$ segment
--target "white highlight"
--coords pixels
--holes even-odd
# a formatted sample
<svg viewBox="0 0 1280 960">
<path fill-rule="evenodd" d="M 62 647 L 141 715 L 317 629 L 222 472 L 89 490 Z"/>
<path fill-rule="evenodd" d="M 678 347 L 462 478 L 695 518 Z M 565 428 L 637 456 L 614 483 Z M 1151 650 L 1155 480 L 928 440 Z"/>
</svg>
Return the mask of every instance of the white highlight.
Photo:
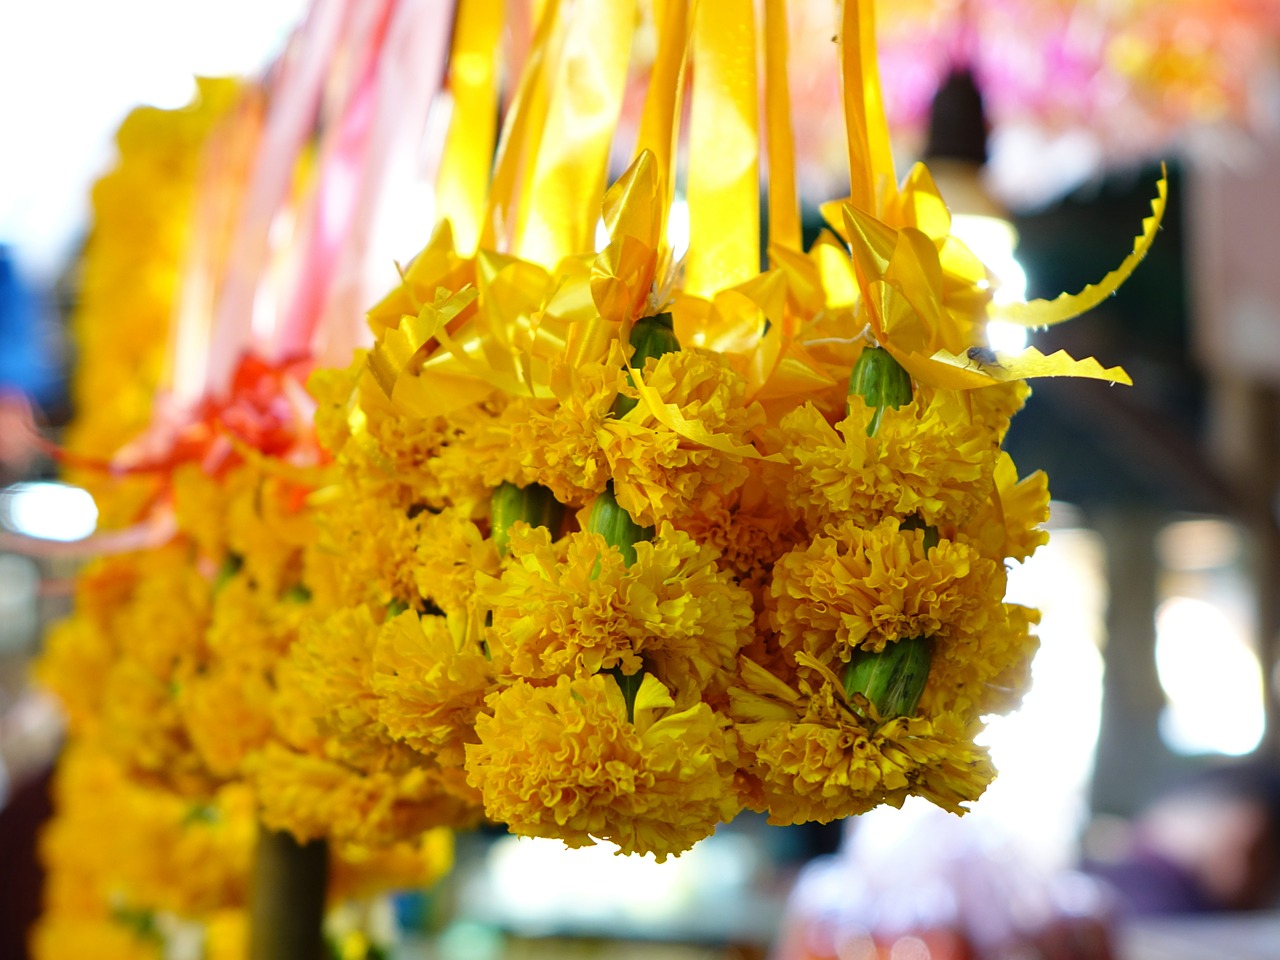
<svg viewBox="0 0 1280 960">
<path fill-rule="evenodd" d="M 68 542 L 82 539 L 92 534 L 97 526 L 98 510 L 90 494 L 83 489 L 62 483 L 41 481 L 14 484 L 0 493 L 0 523 L 14 532 L 41 539 Z"/>
<path fill-rule="evenodd" d="M 1160 716 L 1160 734 L 1172 750 L 1187 755 L 1211 753 L 1239 756 L 1252 752 L 1262 740 L 1265 724 L 1262 671 L 1257 656 L 1240 626 L 1217 605 L 1193 597 L 1175 596 L 1163 603 L 1157 612 L 1156 661 L 1158 676 L 1169 703 Z"/>
</svg>

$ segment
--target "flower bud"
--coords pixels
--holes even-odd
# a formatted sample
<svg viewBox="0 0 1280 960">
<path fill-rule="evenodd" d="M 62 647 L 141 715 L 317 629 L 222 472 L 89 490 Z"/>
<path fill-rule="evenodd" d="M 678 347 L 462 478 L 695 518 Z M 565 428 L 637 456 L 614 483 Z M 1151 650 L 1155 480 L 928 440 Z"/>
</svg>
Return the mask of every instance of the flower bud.
<svg viewBox="0 0 1280 960">
<path fill-rule="evenodd" d="M 611 481 L 593 503 L 586 528 L 591 532 L 601 534 L 607 542 L 620 550 L 628 567 L 636 561 L 635 543 L 652 539 L 654 527 L 640 527 L 617 502 Z"/>
<path fill-rule="evenodd" d="M 545 526 L 555 534 L 560 525 L 563 514 L 563 506 L 546 487 L 536 484 L 521 488 L 509 482 L 504 482 L 494 490 L 491 499 L 491 537 L 501 557 L 505 556 L 508 550 L 510 525 L 518 521 L 524 521 L 533 527 Z"/>
<path fill-rule="evenodd" d="M 641 318 L 634 323 L 631 330 L 629 341 L 634 350 L 631 359 L 631 366 L 637 369 L 643 368 L 645 361 L 649 358 L 656 358 L 680 350 L 680 345 L 674 333 L 672 314 L 663 312 L 654 316 Z M 620 395 L 616 399 L 613 409 L 615 417 L 621 418 L 637 406 L 638 401 L 632 398 Z"/>
<path fill-rule="evenodd" d="M 867 436 L 874 436 L 878 431 L 884 408 L 889 407 L 894 409 L 911 402 L 913 393 L 910 375 L 888 351 L 878 346 L 868 346 L 862 351 L 851 372 L 849 388 L 849 395 L 859 395 L 874 412 L 866 430 Z"/>
<path fill-rule="evenodd" d="M 863 695 L 874 705 L 882 720 L 913 715 L 928 679 L 932 654 L 932 642 L 927 636 L 901 639 L 888 645 L 881 652 L 856 651 L 844 676 L 845 692 L 851 697 L 857 694 Z"/>
</svg>

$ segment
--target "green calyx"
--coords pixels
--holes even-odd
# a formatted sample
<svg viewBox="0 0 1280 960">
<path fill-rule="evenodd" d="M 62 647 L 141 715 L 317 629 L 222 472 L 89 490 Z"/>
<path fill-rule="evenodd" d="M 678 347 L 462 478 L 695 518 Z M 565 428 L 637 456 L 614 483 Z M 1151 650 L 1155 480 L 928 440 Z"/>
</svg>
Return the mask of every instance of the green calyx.
<svg viewBox="0 0 1280 960">
<path fill-rule="evenodd" d="M 620 550 L 627 566 L 632 565 L 636 560 L 635 543 L 652 539 L 654 532 L 654 527 L 640 527 L 617 502 L 611 481 L 597 497 L 592 506 L 587 525 L 588 532 L 601 534 L 607 542 Z"/>
<path fill-rule="evenodd" d="M 855 651 L 844 677 L 845 692 L 851 698 L 860 694 L 872 703 L 882 720 L 912 715 L 915 711 L 928 679 L 933 649 L 932 641 L 925 636 L 902 639 L 887 645 L 882 652 Z"/>
<path fill-rule="evenodd" d="M 535 483 L 523 488 L 509 482 L 504 482 L 494 490 L 491 499 L 491 537 L 501 556 L 505 556 L 508 549 L 511 525 L 518 521 L 524 521 L 532 527 L 545 526 L 554 534 L 559 528 L 563 515 L 563 506 L 547 488 Z"/>
<path fill-rule="evenodd" d="M 614 678 L 623 696 L 626 706 L 628 722 L 634 723 L 635 704 L 638 692 L 645 676 L 647 671 L 641 670 L 629 675 L 623 673 L 620 667 L 615 667 L 605 672 Z"/>
<path fill-rule="evenodd" d="M 640 370 L 649 358 L 656 358 L 680 350 L 680 344 L 674 332 L 672 314 L 664 312 L 651 317 L 640 318 L 633 324 L 629 340 L 632 347 L 631 366 Z M 615 417 L 622 418 L 638 405 L 638 400 L 620 394 L 615 401 L 613 411 Z M 631 379 L 628 373 L 629 384 Z"/>
<path fill-rule="evenodd" d="M 923 545 L 926 552 L 940 543 L 940 535 L 937 526 L 927 524 L 916 515 L 901 522 L 899 529 L 903 531 L 923 530 Z"/>
<path fill-rule="evenodd" d="M 868 346 L 862 351 L 851 372 L 848 396 L 858 395 L 874 411 L 866 430 L 867 436 L 874 436 L 878 431 L 885 408 L 897 408 L 911 402 L 913 394 L 910 375 L 887 350 L 878 346 Z"/>
</svg>

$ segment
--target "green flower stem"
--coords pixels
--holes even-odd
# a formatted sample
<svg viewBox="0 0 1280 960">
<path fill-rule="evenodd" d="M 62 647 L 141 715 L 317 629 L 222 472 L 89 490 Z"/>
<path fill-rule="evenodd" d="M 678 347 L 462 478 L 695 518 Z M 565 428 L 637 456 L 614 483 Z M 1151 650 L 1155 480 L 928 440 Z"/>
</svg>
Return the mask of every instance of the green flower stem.
<svg viewBox="0 0 1280 960">
<path fill-rule="evenodd" d="M 323 840 L 300 845 L 291 834 L 260 827 L 254 862 L 250 898 L 251 926 L 249 960 L 321 960 L 325 956 L 322 926 L 324 917 L 328 867 L 328 847 Z"/>
<path fill-rule="evenodd" d="M 928 679 L 933 649 L 932 641 L 927 636 L 901 639 L 888 645 L 880 652 L 855 651 L 845 674 L 844 682 L 846 692 L 851 698 L 856 694 L 862 694 L 874 705 L 882 720 L 913 715 Z"/>
<path fill-rule="evenodd" d="M 631 366 L 637 369 L 643 368 L 645 361 L 649 358 L 657 358 L 680 349 L 680 344 L 674 333 L 672 317 L 670 313 L 661 313 L 654 316 L 639 319 L 632 327 L 629 341 L 634 350 L 631 359 Z M 620 394 L 615 400 L 613 411 L 615 417 L 622 418 L 638 405 L 638 400 Z M 630 374 L 627 381 L 631 383 Z"/>
<path fill-rule="evenodd" d="M 546 526 L 554 535 L 560 526 L 563 515 L 563 507 L 548 488 L 535 484 L 521 488 L 507 481 L 494 490 L 491 499 L 491 537 L 501 556 L 505 556 L 508 549 L 511 525 L 518 521 L 524 521 L 533 527 Z"/>
<path fill-rule="evenodd" d="M 640 527 L 617 502 L 611 481 L 593 503 L 587 526 L 588 531 L 602 535 L 609 544 L 618 548 L 627 566 L 634 564 L 637 558 L 635 547 L 636 542 L 651 540 L 654 533 L 654 527 Z M 645 674 L 643 669 L 629 675 L 623 673 L 620 667 L 606 671 L 616 680 L 626 704 L 628 720 L 633 722 L 636 696 Z"/>
<path fill-rule="evenodd" d="M 897 408 L 911 402 L 913 394 L 910 375 L 887 350 L 878 346 L 868 346 L 862 351 L 851 372 L 848 395 L 859 395 L 868 407 L 873 408 L 873 414 L 866 430 L 867 436 L 874 436 L 878 431 L 885 407 Z"/>
</svg>

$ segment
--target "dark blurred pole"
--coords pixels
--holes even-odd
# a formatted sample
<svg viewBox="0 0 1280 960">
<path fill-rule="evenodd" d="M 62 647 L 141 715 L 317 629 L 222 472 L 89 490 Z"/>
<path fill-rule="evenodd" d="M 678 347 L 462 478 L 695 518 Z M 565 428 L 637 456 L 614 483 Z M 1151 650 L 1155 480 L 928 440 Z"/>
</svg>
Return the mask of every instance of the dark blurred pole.
<svg viewBox="0 0 1280 960">
<path fill-rule="evenodd" d="M 324 953 L 322 929 L 327 885 L 328 847 L 322 840 L 300 845 L 288 832 L 270 830 L 263 827 L 260 831 L 254 860 L 250 906 L 251 917 L 250 960 L 322 960 Z"/>
<path fill-rule="evenodd" d="M 1104 543 L 1109 594 L 1106 643 L 1103 650 L 1104 676 L 1101 721 L 1090 804 L 1095 812 L 1127 816 L 1134 814 L 1150 795 L 1151 785 L 1162 781 L 1172 759 L 1159 734 L 1159 718 L 1166 701 L 1155 667 L 1155 617 L 1159 572 L 1155 552 L 1155 538 L 1167 518 L 1157 509 L 1128 506 L 1100 510 L 1091 517 Z"/>
<path fill-rule="evenodd" d="M 1266 727 L 1260 755 L 1280 762 L 1280 697 L 1276 686 L 1277 668 L 1280 663 L 1280 527 L 1277 523 L 1277 499 L 1280 492 L 1280 392 L 1267 382 L 1247 376 L 1218 373 L 1210 384 L 1210 437 L 1211 455 L 1227 477 L 1242 504 L 1244 514 L 1240 519 L 1248 529 L 1251 557 L 1252 592 L 1256 605 L 1258 654 L 1263 669 Z"/>
</svg>

